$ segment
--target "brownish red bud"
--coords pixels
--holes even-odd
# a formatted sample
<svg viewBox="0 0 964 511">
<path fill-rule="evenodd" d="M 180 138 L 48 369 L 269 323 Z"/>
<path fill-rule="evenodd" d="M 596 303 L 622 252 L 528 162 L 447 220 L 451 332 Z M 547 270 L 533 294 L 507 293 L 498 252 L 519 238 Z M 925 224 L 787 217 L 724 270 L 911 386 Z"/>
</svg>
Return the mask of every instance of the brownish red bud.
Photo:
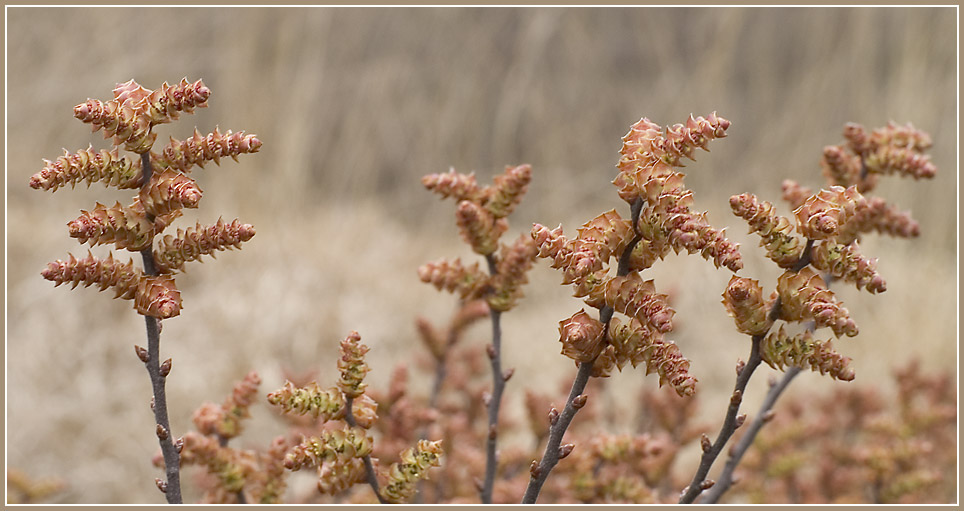
<svg viewBox="0 0 964 511">
<path fill-rule="evenodd" d="M 152 125 L 150 117 L 143 109 L 143 104 L 139 102 L 136 97 L 128 97 L 122 101 L 115 99 L 107 102 L 91 99 L 74 107 L 74 116 L 83 122 L 91 124 L 93 131 L 104 129 L 104 138 L 113 138 L 114 145 L 125 144 L 125 149 L 139 154 L 149 151 L 156 137 L 150 130 Z"/>
<path fill-rule="evenodd" d="M 421 181 L 426 188 L 439 194 L 444 198 L 453 197 L 458 201 L 468 200 L 474 202 L 481 202 L 486 193 L 478 186 L 475 178 L 474 173 L 466 175 L 460 173 L 456 173 L 454 168 L 450 168 L 449 173 L 430 174 L 422 177 Z"/>
<path fill-rule="evenodd" d="M 498 247 L 498 239 L 508 226 L 504 218 L 497 219 L 483 207 L 473 202 L 463 200 L 458 205 L 456 212 L 456 219 L 460 234 L 466 243 L 470 245 L 475 252 L 482 255 L 489 255 L 495 252 Z"/>
<path fill-rule="evenodd" d="M 936 175 L 937 168 L 931 161 L 929 156 L 921 154 L 909 148 L 887 146 L 883 146 L 867 156 L 864 161 L 869 172 L 884 174 L 898 173 L 905 177 L 911 177 L 915 179 L 932 178 Z"/>
<path fill-rule="evenodd" d="M 572 405 L 576 410 L 580 409 L 585 406 L 588 400 L 588 396 L 584 394 L 577 395 L 572 401 Z"/>
<path fill-rule="evenodd" d="M 478 263 L 474 263 L 470 266 L 464 266 L 458 257 L 455 261 L 441 260 L 424 264 L 418 268 L 419 277 L 422 281 L 434 285 L 437 289 L 452 292 L 457 292 L 462 300 L 472 300 L 482 295 L 488 287 L 489 276 L 481 270 Z"/>
<path fill-rule="evenodd" d="M 567 443 L 569 444 L 564 444 L 559 447 L 559 459 L 563 459 L 567 457 L 573 450 L 576 444 L 571 443 Z"/>
<path fill-rule="evenodd" d="M 510 368 L 506 370 L 505 370 L 502 375 L 503 381 L 508 381 L 513 376 L 515 372 L 515 368 Z"/>
<path fill-rule="evenodd" d="M 134 267 L 132 260 L 125 264 L 120 263 L 113 259 L 113 254 L 109 254 L 108 258 L 104 260 L 99 259 L 89 253 L 86 258 L 77 260 L 73 255 L 69 255 L 68 262 L 59 260 L 49 264 L 42 274 L 45 279 L 52 281 L 58 286 L 65 283 L 70 282 L 74 288 L 81 283 L 86 287 L 96 283 L 101 291 L 111 287 L 115 288 L 117 298 L 133 299 L 136 290 L 138 280 L 144 275 L 140 270 Z"/>
<path fill-rule="evenodd" d="M 702 490 L 707 490 L 711 488 L 715 485 L 715 480 L 709 479 L 708 479 L 701 482 L 700 486 Z"/>
<path fill-rule="evenodd" d="M 788 271 L 779 277 L 777 289 L 781 299 L 781 318 L 790 321 L 801 321 L 813 319 L 818 327 L 830 327 L 838 337 L 842 335 L 855 336 L 858 332 L 857 326 L 849 316 L 849 312 L 837 301 L 835 296 L 827 287 L 823 279 L 808 266 L 796 273 Z"/>
<path fill-rule="evenodd" d="M 730 203 L 733 213 L 747 221 L 751 232 L 757 232 L 761 237 L 760 245 L 765 247 L 768 257 L 783 268 L 791 268 L 797 263 L 803 252 L 804 244 L 801 239 L 793 235 L 793 227 L 789 219 L 777 214 L 773 205 L 767 201 L 760 202 L 754 194 L 746 193 L 730 197 Z"/>
<path fill-rule="evenodd" d="M 708 452 L 712 449 L 712 445 L 711 441 L 708 436 L 704 433 L 705 434 L 701 434 L 700 442 L 701 448 L 703 452 Z"/>
<path fill-rule="evenodd" d="M 182 173 L 171 169 L 166 169 L 154 174 L 146 187 L 142 188 L 139 197 L 140 202 L 148 213 L 156 216 L 168 214 L 172 211 L 182 208 L 196 208 L 201 197 L 202 193 L 194 180 Z"/>
<path fill-rule="evenodd" d="M 504 173 L 494 177 L 494 183 L 484 207 L 496 218 L 503 218 L 508 216 L 520 202 L 527 189 L 528 185 L 531 180 L 531 166 L 527 164 L 516 166 L 506 166 Z"/>
<path fill-rule="evenodd" d="M 840 146 L 828 146 L 824 148 L 821 166 L 825 177 L 829 185 L 848 187 L 854 185 L 859 185 L 861 180 L 861 160 L 859 156 L 850 155 Z"/>
<path fill-rule="evenodd" d="M 138 345 L 134 345 L 135 352 L 139 359 L 146 364 L 150 360 L 148 351 L 144 348 Z"/>
<path fill-rule="evenodd" d="M 886 291 L 886 282 L 876 269 L 876 259 L 869 259 L 861 255 L 857 242 L 853 242 L 848 245 L 841 245 L 827 240 L 814 245 L 811 254 L 811 264 L 819 270 L 827 272 L 834 277 L 855 283 L 858 289 L 865 287 L 869 292 L 874 293 Z"/>
<path fill-rule="evenodd" d="M 542 470 L 537 460 L 533 460 L 530 465 L 530 475 L 532 479 L 537 479 L 541 476 Z"/>
<path fill-rule="evenodd" d="M 548 415 L 549 419 L 550 425 L 554 426 L 558 420 L 560 414 L 558 410 L 554 407 L 552 408 L 551 408 Z"/>
<path fill-rule="evenodd" d="M 290 470 L 295 471 L 303 468 L 319 466 L 327 462 L 347 463 L 354 458 L 362 458 L 372 452 L 372 440 L 363 429 L 347 427 L 340 430 L 323 430 L 319 436 L 308 438 L 289 450 L 285 458 L 284 465 Z"/>
<path fill-rule="evenodd" d="M 604 345 L 603 340 L 604 325 L 596 319 L 592 318 L 585 310 L 581 310 L 567 319 L 559 322 L 560 341 L 562 345 L 562 354 L 578 362 L 591 362 L 599 355 Z"/>
<path fill-rule="evenodd" d="M 180 292 L 176 288 L 173 278 L 169 276 L 162 275 L 158 276 L 145 276 L 140 279 L 134 299 L 134 307 L 140 314 L 161 319 L 166 319 L 179 315 L 181 308 Z"/>
<path fill-rule="evenodd" d="M 155 478 L 155 482 L 156 486 L 162 493 L 166 493 L 167 492 L 168 484 L 167 482 L 162 480 L 159 478 Z"/>
<path fill-rule="evenodd" d="M 172 368 L 172 359 L 168 357 L 161 365 L 159 369 L 159 373 L 161 377 L 166 377 L 169 375 Z"/>
<path fill-rule="evenodd" d="M 735 419 L 734 427 L 737 428 L 741 427 L 745 422 L 747 415 L 744 413 L 738 415 Z"/>
<path fill-rule="evenodd" d="M 94 151 L 90 146 L 86 149 L 71 154 L 65 150 L 63 155 L 54 161 L 44 160 L 44 167 L 30 178 L 31 188 L 55 191 L 62 186 L 69 184 L 73 187 L 80 182 L 86 182 L 88 187 L 94 182 L 102 182 L 107 186 L 112 186 L 121 189 L 140 187 L 141 171 L 140 162 L 119 156 L 117 149 Z"/>
<path fill-rule="evenodd" d="M 169 436 L 168 430 L 162 425 L 157 423 L 156 428 L 156 433 L 157 437 L 161 440 L 166 440 Z"/>
<path fill-rule="evenodd" d="M 788 366 L 792 367 L 809 368 L 822 374 L 828 374 L 833 378 L 845 381 L 853 380 L 855 375 L 854 370 L 850 367 L 851 359 L 840 354 L 833 350 L 831 341 L 815 341 L 808 330 L 791 337 L 782 326 L 778 332 L 772 333 L 766 337 L 761 345 L 761 356 L 764 362 L 776 369 L 783 369 Z"/>
<path fill-rule="evenodd" d="M 195 227 L 184 230 L 179 229 L 176 236 L 166 235 L 159 243 L 154 252 L 155 263 L 161 272 L 172 272 L 176 270 L 183 270 L 184 263 L 200 259 L 202 255 L 214 255 L 215 251 L 236 248 L 240 248 L 242 242 L 250 240 L 256 233 L 255 228 L 249 224 L 243 224 L 236 220 L 226 224 L 220 217 L 215 225 L 203 226 L 198 223 Z"/>
<path fill-rule="evenodd" d="M 362 395 L 367 385 L 362 381 L 370 368 L 363 358 L 370 348 L 361 342 L 361 336 L 353 330 L 341 343 L 341 356 L 338 361 L 338 368 L 341 374 L 338 385 L 346 397 L 353 398 Z"/>
<path fill-rule="evenodd" d="M 753 336 L 765 334 L 770 328 L 773 322 L 768 318 L 770 305 L 764 301 L 762 288 L 757 280 L 732 276 L 723 294 L 723 303 L 728 313 L 734 318 L 738 331 L 745 334 Z"/>
<path fill-rule="evenodd" d="M 367 429 L 371 428 L 374 424 L 377 418 L 377 402 L 366 394 L 362 394 L 353 400 L 352 415 L 355 421 L 356 425 L 362 428 Z"/>
<path fill-rule="evenodd" d="M 80 217 L 68 223 L 69 233 L 71 237 L 78 239 L 80 243 L 101 244 L 113 243 L 119 248 L 135 251 L 140 251 L 150 246 L 156 229 L 153 224 L 143 213 L 117 203 L 111 208 L 97 202 L 94 209 L 90 211 L 82 210 Z"/>
<path fill-rule="evenodd" d="M 161 154 L 152 154 L 152 160 L 158 168 L 171 168 L 184 172 L 188 172 L 196 165 L 203 168 L 204 164 L 212 161 L 219 166 L 221 158 L 229 157 L 236 161 L 239 155 L 254 153 L 260 149 L 262 142 L 254 135 L 246 135 L 243 131 L 235 133 L 230 130 L 223 134 L 217 129 L 205 136 L 196 130 L 191 138 L 182 141 L 172 138 L 162 150 Z"/>
<path fill-rule="evenodd" d="M 668 295 L 656 293 L 655 286 L 652 280 L 644 282 L 638 273 L 633 272 L 625 276 L 618 276 L 608 279 L 591 290 L 585 302 L 591 306 L 599 308 L 607 304 L 616 311 L 638 319 L 642 324 L 650 325 L 660 332 L 668 332 L 672 330 L 672 319 L 676 312 L 668 304 Z"/>
<path fill-rule="evenodd" d="M 797 222 L 798 231 L 807 238 L 817 240 L 834 238 L 840 233 L 843 226 L 855 216 L 859 211 L 867 208 L 867 202 L 854 186 L 845 189 L 839 186 L 833 186 L 828 189 L 822 190 L 809 198 L 799 207 L 794 212 Z"/>
<path fill-rule="evenodd" d="M 165 82 L 156 90 L 151 92 L 145 97 L 147 110 L 153 124 L 159 124 L 177 120 L 180 112 L 192 113 L 195 108 L 207 106 L 206 102 L 212 92 L 205 86 L 201 80 L 191 83 L 184 78 L 177 84 L 172 86 Z"/>
</svg>

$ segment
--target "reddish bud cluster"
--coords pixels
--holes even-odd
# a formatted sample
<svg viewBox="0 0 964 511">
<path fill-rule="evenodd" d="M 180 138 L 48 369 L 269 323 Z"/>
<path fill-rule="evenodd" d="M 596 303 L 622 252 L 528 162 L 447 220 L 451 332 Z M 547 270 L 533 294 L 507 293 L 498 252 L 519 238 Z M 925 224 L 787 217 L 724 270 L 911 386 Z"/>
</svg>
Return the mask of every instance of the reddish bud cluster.
<svg viewBox="0 0 964 511">
<path fill-rule="evenodd" d="M 722 302 L 730 315 L 734 318 L 738 332 L 753 336 L 764 335 L 770 328 L 773 322 L 768 316 L 772 304 L 764 301 L 762 288 L 757 280 L 732 276 L 724 292 Z"/>
<path fill-rule="evenodd" d="M 114 87 L 112 100 L 104 102 L 92 99 L 73 108 L 75 117 L 92 125 L 94 131 L 104 129 L 105 138 L 113 137 L 113 143 L 149 159 L 120 157 L 117 148 L 96 152 L 90 147 L 72 154 L 67 152 L 54 162 L 44 159 L 45 167 L 31 178 L 30 187 L 54 191 L 67 184 L 98 181 L 117 188 L 142 187 L 131 205 L 108 207 L 99 203 L 90 211 L 83 210 L 80 217 L 68 223 L 70 236 L 92 244 L 114 244 L 117 248 L 153 254 L 156 269 L 163 274 L 183 269 L 184 263 L 225 248 L 238 247 L 254 235 L 254 228 L 236 220 L 228 225 L 220 220 L 213 226 L 179 231 L 176 237 L 166 236 L 158 248 L 150 253 L 155 236 L 160 233 L 187 208 L 197 207 L 202 194 L 195 181 L 184 174 L 193 164 L 259 150 L 261 142 L 252 135 L 215 132 L 203 138 L 195 129 L 195 137 L 182 143 L 173 141 L 161 156 L 149 154 L 156 136 L 150 131 L 154 125 L 176 120 L 181 112 L 191 113 L 197 107 L 205 107 L 211 91 L 199 80 L 193 84 L 184 79 L 174 86 L 165 83 L 155 91 L 144 88 L 132 80 Z M 118 287 L 118 297 L 133 299 L 137 312 L 158 318 L 177 316 L 181 308 L 180 295 L 171 277 L 152 277 L 139 273 L 136 279 L 128 278 L 123 285 L 118 282 L 118 268 L 111 254 L 106 262 L 91 257 L 85 260 L 56 261 L 43 274 L 48 280 L 98 283 L 103 287 Z M 145 184 L 144 171 L 151 178 Z"/>
<path fill-rule="evenodd" d="M 777 332 L 773 332 L 766 336 L 761 344 L 761 356 L 764 362 L 776 369 L 783 369 L 788 366 L 793 367 L 808 368 L 821 374 L 829 374 L 832 378 L 845 381 L 852 381 L 856 375 L 850 365 L 851 359 L 840 354 L 833 350 L 832 342 L 828 340 L 824 342 L 814 341 L 810 332 L 806 331 L 794 336 L 790 336 L 782 325 Z"/>
</svg>

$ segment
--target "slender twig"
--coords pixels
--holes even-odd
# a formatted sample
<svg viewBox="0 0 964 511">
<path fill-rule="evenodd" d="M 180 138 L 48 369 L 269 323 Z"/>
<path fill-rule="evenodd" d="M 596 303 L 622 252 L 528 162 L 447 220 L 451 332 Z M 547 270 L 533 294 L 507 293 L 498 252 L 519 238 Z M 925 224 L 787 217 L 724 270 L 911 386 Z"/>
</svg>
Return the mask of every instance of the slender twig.
<svg viewBox="0 0 964 511">
<path fill-rule="evenodd" d="M 363 459 L 366 471 L 366 476 L 368 484 L 371 486 L 378 500 L 381 504 L 385 504 L 389 502 L 384 499 L 380 492 L 379 485 L 373 464 L 370 455 L 365 455 Z M 346 400 L 345 411 L 345 415 L 344 419 L 347 424 L 352 427 L 358 427 L 352 413 L 353 397 L 347 397 Z"/>
<path fill-rule="evenodd" d="M 152 408 L 155 416 L 156 430 L 165 462 L 166 482 L 160 485 L 165 494 L 168 503 L 175 504 L 182 503 L 179 473 L 180 463 L 178 451 L 173 442 L 167 408 L 165 388 L 166 374 L 161 375 L 160 348 L 160 324 L 157 318 L 145 315 L 148 344 L 146 365 L 152 384 L 153 395 Z M 144 272 L 148 275 L 154 276 L 158 275 L 154 260 L 152 248 L 148 247 L 140 252 L 143 260 Z M 142 167 L 142 186 L 148 186 L 152 175 L 152 169 L 149 152 L 141 153 Z"/>
<path fill-rule="evenodd" d="M 551 423 L 549 437 L 544 454 L 537 466 L 534 461 L 530 473 L 530 480 L 522 500 L 522 504 L 534 504 L 549 474 L 561 457 L 561 443 L 565 433 L 578 410 L 584 406 L 586 399 L 583 393 L 590 377 L 595 360 L 580 363 L 564 409 Z M 620 256 L 617 272 L 617 276 L 624 276 L 628 274 L 631 255 L 635 247 L 642 238 L 637 226 L 643 203 L 642 199 L 636 199 L 631 205 L 631 219 L 635 235 Z M 607 305 L 600 309 L 600 320 L 604 325 L 604 337 L 615 310 Z"/>
<path fill-rule="evenodd" d="M 737 417 L 745 388 L 753 372 L 761 364 L 760 346 L 765 334 L 752 336 L 750 357 L 748 361 L 742 367 L 738 373 L 736 384 L 725 416 L 723 425 L 716 439 L 708 449 L 704 449 L 698 469 L 690 484 L 684 489 L 679 501 L 680 504 L 693 503 L 700 494 L 714 485 L 712 481 L 706 479 L 707 474 L 715 461 L 737 428 Z M 803 254 L 790 271 L 797 272 L 810 263 L 813 240 L 808 238 Z M 768 314 L 768 318 L 771 323 L 780 317 L 782 300 L 778 297 L 772 306 Z"/>
<path fill-rule="evenodd" d="M 700 503 L 716 503 L 721 496 L 729 489 L 733 482 L 733 472 L 745 453 L 752 444 L 756 436 L 765 423 L 769 420 L 771 410 L 779 397 L 790 383 L 803 369 L 797 367 L 789 367 L 781 381 L 773 385 L 768 392 L 756 416 L 741 439 L 731 450 L 727 461 L 716 483 L 705 495 Z"/>
<path fill-rule="evenodd" d="M 488 405 L 488 425 L 486 467 L 481 495 L 482 503 L 488 504 L 492 503 L 492 495 L 496 471 L 498 462 L 497 457 L 497 427 L 502 395 L 505 387 L 506 377 L 501 368 L 501 311 L 490 307 L 490 314 L 492 325 L 492 342 L 489 346 L 488 355 L 492 366 L 493 388 Z M 491 254 L 486 256 L 490 275 L 494 275 L 498 273 L 495 257 Z"/>
</svg>

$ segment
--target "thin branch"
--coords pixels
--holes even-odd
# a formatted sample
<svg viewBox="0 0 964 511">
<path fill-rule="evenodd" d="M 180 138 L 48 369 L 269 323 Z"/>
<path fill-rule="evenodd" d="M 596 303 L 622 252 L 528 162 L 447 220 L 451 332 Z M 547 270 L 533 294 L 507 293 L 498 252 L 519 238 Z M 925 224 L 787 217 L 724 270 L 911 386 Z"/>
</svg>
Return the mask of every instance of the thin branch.
<svg viewBox="0 0 964 511">
<path fill-rule="evenodd" d="M 488 405 L 488 428 L 487 443 L 486 466 L 481 496 L 482 503 L 488 504 L 492 503 L 492 495 L 496 471 L 498 462 L 497 457 L 497 427 L 502 395 L 505 387 L 506 378 L 501 368 L 501 311 L 490 307 L 490 314 L 492 325 L 492 342 L 489 347 L 488 355 L 492 366 L 493 388 Z M 486 256 L 490 275 L 497 275 L 496 258 L 491 254 Z"/>
<path fill-rule="evenodd" d="M 769 419 L 771 410 L 779 397 L 790 383 L 803 369 L 796 367 L 789 367 L 781 381 L 770 388 L 758 413 L 739 442 L 731 449 L 728 459 L 716 483 L 706 494 L 701 503 L 716 503 L 721 496 L 728 490 L 733 483 L 733 472 L 763 426 Z"/>
<path fill-rule="evenodd" d="M 751 350 L 749 359 L 739 372 L 722 427 L 716 439 L 709 449 L 704 449 L 698 469 L 691 482 L 684 490 L 678 503 L 683 504 L 692 503 L 701 492 L 709 488 L 712 483 L 706 477 L 712 465 L 737 428 L 737 417 L 745 389 L 753 371 L 761 364 L 760 346 L 763 338 L 760 334 L 752 337 Z M 779 310 L 776 305 L 773 310 Z"/>
<path fill-rule="evenodd" d="M 147 358 L 144 362 L 151 380 L 153 393 L 152 407 L 155 417 L 156 429 L 165 464 L 166 482 L 159 484 L 169 504 L 182 504 L 179 472 L 180 464 L 179 453 L 173 442 L 167 408 L 165 388 L 166 373 L 161 375 L 160 348 L 160 324 L 157 318 L 145 315 L 148 345 Z M 152 248 L 150 246 L 140 252 L 142 257 L 144 270 L 147 275 L 155 276 L 158 274 L 154 260 Z M 152 175 L 152 169 L 149 152 L 141 153 L 143 186 L 148 186 Z"/>
<path fill-rule="evenodd" d="M 765 334 L 752 336 L 750 357 L 746 364 L 739 371 L 734 391 L 731 397 L 723 425 L 715 441 L 708 450 L 704 450 L 699 467 L 690 484 L 684 490 L 679 500 L 680 504 L 693 503 L 700 493 L 712 487 L 716 483 L 706 479 L 708 472 L 726 444 L 737 428 L 737 416 L 745 389 L 752 374 L 762 361 L 760 354 L 760 346 Z M 814 243 L 813 239 L 808 239 L 804 251 L 800 258 L 790 271 L 798 272 L 810 263 L 812 247 Z M 782 301 L 778 296 L 767 315 L 771 323 L 779 318 Z"/>
<path fill-rule="evenodd" d="M 522 501 L 523 504 L 534 504 L 549 474 L 561 457 L 561 444 L 564 435 L 576 413 L 587 401 L 583 393 L 590 377 L 595 360 L 592 361 L 580 363 L 564 409 L 551 423 L 549 437 L 543 457 L 537 465 L 534 461 L 530 471 L 531 477 Z M 635 235 L 620 256 L 617 272 L 617 276 L 624 276 L 628 274 L 631 255 L 635 247 L 642 238 L 637 226 L 643 203 L 642 199 L 637 198 L 631 205 L 631 219 Z M 604 337 L 615 310 L 607 305 L 600 309 L 600 320 L 604 325 Z"/>
<path fill-rule="evenodd" d="M 365 455 L 363 459 L 366 471 L 366 476 L 368 484 L 372 487 L 377 498 L 381 504 L 385 504 L 389 502 L 384 499 L 380 492 L 379 485 L 373 464 L 370 455 Z M 358 427 L 352 413 L 353 397 L 346 397 L 345 414 L 344 420 L 350 427 Z"/>
</svg>

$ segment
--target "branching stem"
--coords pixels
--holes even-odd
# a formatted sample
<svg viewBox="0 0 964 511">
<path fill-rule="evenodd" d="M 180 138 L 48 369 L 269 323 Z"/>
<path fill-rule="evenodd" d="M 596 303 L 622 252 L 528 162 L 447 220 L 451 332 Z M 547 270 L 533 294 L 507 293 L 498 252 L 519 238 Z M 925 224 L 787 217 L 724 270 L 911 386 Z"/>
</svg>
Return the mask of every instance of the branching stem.
<svg viewBox="0 0 964 511">
<path fill-rule="evenodd" d="M 379 503 L 384 504 L 389 503 L 381 496 L 379 485 L 373 464 L 370 455 L 365 455 L 363 459 L 365 467 L 367 481 L 374 491 Z M 357 427 L 357 424 L 352 413 L 353 397 L 346 397 L 345 414 L 344 420 L 350 427 Z"/>
<path fill-rule="evenodd" d="M 736 383 L 724 421 L 723 425 L 716 439 L 709 450 L 704 451 L 698 469 L 691 482 L 684 490 L 678 503 L 683 504 L 693 503 L 702 492 L 712 486 L 706 477 L 713 464 L 737 428 L 736 419 L 745 389 L 753 372 L 761 363 L 760 347 L 765 334 L 752 336 L 750 357 L 738 374 Z M 814 243 L 812 239 L 808 239 L 806 246 L 801 257 L 790 271 L 797 272 L 809 264 L 811 259 L 811 252 Z M 771 322 L 779 318 L 782 301 L 778 296 L 767 316 Z M 747 442 L 751 443 L 759 427 L 745 436 Z M 717 499 L 724 492 L 725 488 L 718 491 Z M 774 402 L 779 395 L 778 391 L 774 397 Z M 733 464 L 734 470 L 739 458 Z M 733 477 L 731 468 L 729 478 Z M 728 481 L 726 487 L 732 482 Z"/>
<path fill-rule="evenodd" d="M 576 405 L 576 398 L 582 396 L 590 377 L 595 360 L 580 363 L 564 409 L 557 419 L 555 423 L 550 425 L 550 432 L 545 451 L 539 464 L 532 469 L 530 480 L 522 500 L 522 504 L 534 504 L 549 474 L 558 462 L 560 458 L 560 450 L 563 437 L 575 415 L 582 405 Z M 635 234 L 634 237 L 621 254 L 617 270 L 617 276 L 624 276 L 628 274 L 631 255 L 635 247 L 642 238 L 638 231 L 638 222 L 643 204 L 643 200 L 638 198 L 631 205 L 631 219 Z M 607 305 L 600 309 L 600 320 L 604 325 L 604 336 L 614 312 L 613 308 Z"/>
</svg>

